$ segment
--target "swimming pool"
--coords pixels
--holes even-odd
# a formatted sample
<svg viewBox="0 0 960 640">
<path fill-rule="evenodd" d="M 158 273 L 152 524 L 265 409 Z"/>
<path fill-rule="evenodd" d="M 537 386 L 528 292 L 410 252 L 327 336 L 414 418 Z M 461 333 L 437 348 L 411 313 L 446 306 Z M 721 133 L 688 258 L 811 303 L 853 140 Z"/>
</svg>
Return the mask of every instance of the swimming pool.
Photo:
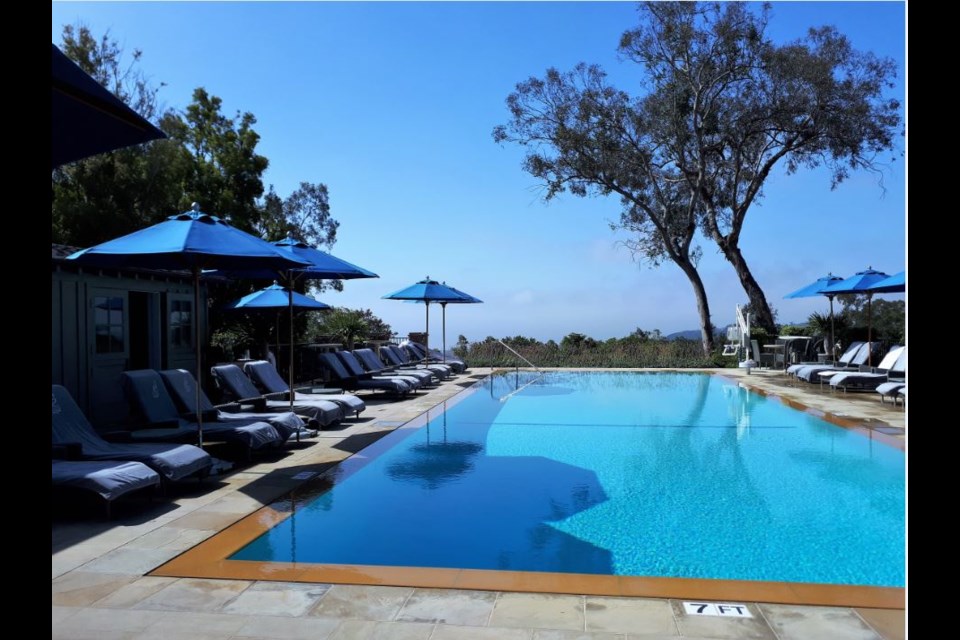
<svg viewBox="0 0 960 640">
<path fill-rule="evenodd" d="M 378 455 L 334 478 L 333 487 L 306 501 L 296 501 L 294 512 L 228 556 L 229 561 L 438 568 L 902 587 L 904 583 L 904 452 L 752 392 L 719 376 L 695 373 L 553 372 L 525 387 L 528 374 L 496 376 L 466 392 L 467 397 L 419 428 L 395 432 Z"/>
</svg>

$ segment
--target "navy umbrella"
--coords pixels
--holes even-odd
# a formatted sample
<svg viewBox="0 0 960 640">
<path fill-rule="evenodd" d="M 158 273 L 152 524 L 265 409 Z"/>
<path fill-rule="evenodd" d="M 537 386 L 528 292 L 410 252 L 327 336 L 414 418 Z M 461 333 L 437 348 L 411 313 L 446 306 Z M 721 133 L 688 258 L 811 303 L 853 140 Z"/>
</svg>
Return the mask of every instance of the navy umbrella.
<svg viewBox="0 0 960 640">
<path fill-rule="evenodd" d="M 444 332 L 445 330 L 445 303 L 459 303 L 482 302 L 478 299 L 474 298 L 447 285 L 430 279 L 428 275 L 425 279 L 398 291 L 382 296 L 385 299 L 389 299 L 422 302 L 426 304 L 426 346 L 429 351 L 429 306 L 431 302 L 440 303 L 444 310 Z M 444 336 L 444 358 L 445 356 L 445 334 Z"/>
<path fill-rule="evenodd" d="M 165 137 L 164 133 L 133 110 L 82 70 L 55 46 L 52 44 L 52 168 L 93 155 Z"/>
<path fill-rule="evenodd" d="M 197 399 L 198 443 L 202 446 L 202 416 L 200 396 L 200 384 L 202 380 L 199 284 L 201 272 L 205 269 L 238 269 L 257 267 L 279 269 L 304 266 L 304 262 L 281 254 L 269 243 L 229 225 L 220 218 L 200 212 L 198 204 L 194 203 L 191 211 L 172 216 L 155 225 L 75 253 L 66 258 L 79 263 L 102 267 L 124 268 L 181 269 L 190 271 L 194 281 L 194 320 L 197 367 Z"/>
<path fill-rule="evenodd" d="M 297 267 L 273 268 L 232 269 L 220 270 L 216 274 L 231 277 L 258 280 L 270 280 L 280 276 L 287 286 L 290 315 L 290 350 L 288 379 L 289 389 L 294 390 L 294 368 L 293 347 L 294 339 L 293 310 L 294 306 L 293 287 L 298 280 L 323 279 L 344 280 L 342 279 L 379 278 L 377 274 L 310 246 L 304 242 L 296 239 L 291 233 L 284 239 L 271 244 L 278 253 L 300 263 Z M 290 393 L 290 406 L 293 407 L 293 394 Z"/>
<path fill-rule="evenodd" d="M 785 296 L 784 299 L 790 299 L 815 296 L 824 295 L 828 298 L 830 306 L 831 336 L 829 355 L 834 356 L 835 335 L 834 328 L 833 298 L 838 294 L 834 293 L 826 292 L 827 287 L 842 281 L 843 279 L 828 273 L 827 275 L 818 279 L 812 283 Z"/>
<path fill-rule="evenodd" d="M 868 269 L 857 273 L 851 277 L 829 286 L 823 290 L 823 294 L 867 294 L 868 343 L 872 341 L 871 316 L 871 302 L 874 292 L 871 287 L 890 277 L 886 274 L 868 267 Z M 871 357 L 869 353 L 867 364 L 871 366 Z"/>
</svg>

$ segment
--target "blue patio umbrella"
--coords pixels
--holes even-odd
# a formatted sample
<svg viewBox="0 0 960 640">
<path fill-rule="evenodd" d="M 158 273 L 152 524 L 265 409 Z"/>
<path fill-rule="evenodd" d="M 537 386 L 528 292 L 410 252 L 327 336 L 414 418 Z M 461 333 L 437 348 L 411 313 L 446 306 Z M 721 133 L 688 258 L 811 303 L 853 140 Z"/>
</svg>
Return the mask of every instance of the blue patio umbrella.
<svg viewBox="0 0 960 640">
<path fill-rule="evenodd" d="M 293 315 L 293 286 L 298 280 L 325 279 L 339 280 L 365 278 L 379 278 L 377 274 L 308 245 L 304 242 L 295 238 L 291 232 L 287 237 L 271 244 L 280 254 L 301 263 L 296 267 L 274 269 L 269 267 L 230 269 L 216 271 L 218 275 L 256 280 L 273 280 L 279 276 L 286 285 L 288 293 L 288 304 L 290 312 L 290 350 L 288 378 L 289 389 L 294 389 L 294 361 L 293 354 L 294 338 Z M 290 397 L 290 406 L 293 407 L 293 393 Z"/>
<path fill-rule="evenodd" d="M 333 308 L 328 305 L 303 294 L 286 289 L 275 283 L 270 286 L 251 293 L 229 304 L 224 308 L 232 310 L 269 309 L 277 310 L 278 323 L 277 338 L 279 352 L 279 309 L 292 309 L 296 308 L 318 310 L 324 310 Z"/>
<path fill-rule="evenodd" d="M 452 291 L 460 295 L 461 299 L 454 300 L 450 299 L 439 300 L 442 310 L 442 344 L 443 348 L 442 353 L 444 363 L 446 358 L 445 335 L 445 313 L 446 305 L 451 303 L 458 304 L 463 304 L 482 303 L 483 301 L 471 295 L 457 289 L 442 282 L 441 285 L 447 287 Z M 424 301 L 427 305 L 430 302 Z"/>
<path fill-rule="evenodd" d="M 449 303 L 478 303 L 483 301 L 476 298 L 447 285 L 431 279 L 428 275 L 425 279 L 398 291 L 382 296 L 382 298 L 387 299 L 422 302 L 426 305 L 426 346 L 429 350 L 429 303 L 440 303 L 444 312 L 444 344 L 443 354 L 445 360 L 445 306 Z"/>
<path fill-rule="evenodd" d="M 227 305 L 226 309 L 267 309 L 288 308 L 292 302 L 294 308 L 314 309 L 318 310 L 331 308 L 330 306 L 311 297 L 292 291 L 275 283 L 270 286 L 247 295 Z"/>
<path fill-rule="evenodd" d="M 834 326 L 833 299 L 837 294 L 825 292 L 826 288 L 844 279 L 829 273 L 826 276 L 819 278 L 815 281 L 785 296 L 784 299 L 791 299 L 824 295 L 828 298 L 830 307 L 831 337 L 829 355 L 834 356 L 835 335 Z M 756 353 L 754 357 L 759 357 Z"/>
<path fill-rule="evenodd" d="M 869 287 L 869 290 L 874 293 L 901 293 L 906 291 L 905 276 L 905 270 L 879 281 Z"/>
<path fill-rule="evenodd" d="M 93 155 L 165 137 L 164 133 L 137 113 L 86 73 L 52 44 L 52 79 L 52 133 L 51 156 L 52 168 Z"/>
<path fill-rule="evenodd" d="M 199 311 L 199 281 L 202 270 L 219 268 L 236 269 L 256 267 L 282 269 L 289 266 L 302 266 L 306 263 L 281 254 L 269 243 L 229 225 L 220 218 L 200 212 L 198 204 L 194 203 L 191 211 L 172 216 L 155 225 L 75 253 L 66 258 L 81 264 L 110 268 L 127 268 L 134 267 L 158 269 L 190 270 L 194 283 L 194 320 L 197 367 L 197 404 L 198 442 L 202 447 L 202 415 L 200 397 L 200 385 L 202 376 Z"/>
<path fill-rule="evenodd" d="M 875 292 L 870 287 L 890 277 L 886 274 L 868 267 L 868 269 L 857 273 L 849 278 L 830 285 L 823 290 L 824 294 L 867 294 L 868 343 L 872 341 L 871 314 L 871 306 L 872 296 Z M 871 357 L 868 353 L 867 365 L 871 366 Z"/>
</svg>

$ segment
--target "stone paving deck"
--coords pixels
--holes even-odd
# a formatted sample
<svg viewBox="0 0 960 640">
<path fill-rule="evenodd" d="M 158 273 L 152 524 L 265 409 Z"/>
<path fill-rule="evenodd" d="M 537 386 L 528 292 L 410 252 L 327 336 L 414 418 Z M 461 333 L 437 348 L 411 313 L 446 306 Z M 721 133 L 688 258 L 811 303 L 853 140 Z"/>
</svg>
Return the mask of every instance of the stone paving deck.
<svg viewBox="0 0 960 640">
<path fill-rule="evenodd" d="M 369 407 L 362 416 L 270 459 L 261 459 L 233 473 L 198 484 L 188 484 L 148 505 L 134 499 L 115 506 L 114 519 L 63 517 L 54 520 L 52 531 L 52 637 L 79 640 L 175 638 L 202 640 L 307 639 L 538 640 L 717 639 L 858 639 L 897 640 L 905 637 L 905 610 L 747 602 L 752 618 L 687 616 L 679 599 L 430 588 L 271 581 L 161 577 L 146 574 L 292 489 L 298 481 L 291 477 L 304 470 L 324 471 L 487 374 L 490 370 L 477 368 L 418 397 L 395 403 L 364 395 Z M 766 394 L 863 424 L 880 437 L 905 442 L 906 416 L 904 408 L 880 403 L 875 394 L 836 394 L 787 382 L 782 372 L 725 370 L 719 372 Z"/>
</svg>

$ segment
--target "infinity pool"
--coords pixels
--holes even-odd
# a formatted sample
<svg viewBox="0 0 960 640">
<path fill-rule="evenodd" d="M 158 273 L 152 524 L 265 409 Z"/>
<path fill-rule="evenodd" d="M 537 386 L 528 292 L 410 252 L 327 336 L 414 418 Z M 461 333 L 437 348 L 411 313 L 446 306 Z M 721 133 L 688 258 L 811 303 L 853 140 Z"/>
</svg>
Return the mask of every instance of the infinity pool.
<svg viewBox="0 0 960 640">
<path fill-rule="evenodd" d="M 525 373 L 495 376 L 464 393 L 470 395 L 418 429 L 393 432 L 394 444 L 360 468 L 336 480 L 334 486 L 231 555 L 229 560 L 474 569 L 793 582 L 903 587 L 905 578 L 905 465 L 904 452 L 752 392 L 723 377 L 699 373 L 551 372 L 540 378 Z"/>
</svg>

